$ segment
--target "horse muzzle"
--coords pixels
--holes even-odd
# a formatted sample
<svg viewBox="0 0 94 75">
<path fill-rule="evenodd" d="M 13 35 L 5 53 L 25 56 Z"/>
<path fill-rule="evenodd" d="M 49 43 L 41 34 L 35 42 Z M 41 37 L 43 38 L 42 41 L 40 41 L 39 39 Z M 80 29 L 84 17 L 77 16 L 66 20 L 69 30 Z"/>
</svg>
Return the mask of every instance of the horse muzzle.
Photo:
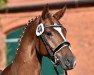
<svg viewBox="0 0 94 75">
<path fill-rule="evenodd" d="M 74 68 L 76 64 L 76 62 L 75 57 L 68 57 L 70 56 L 66 57 L 62 59 L 60 59 L 59 63 L 60 61 L 60 64 L 64 70 L 70 70 Z"/>
</svg>

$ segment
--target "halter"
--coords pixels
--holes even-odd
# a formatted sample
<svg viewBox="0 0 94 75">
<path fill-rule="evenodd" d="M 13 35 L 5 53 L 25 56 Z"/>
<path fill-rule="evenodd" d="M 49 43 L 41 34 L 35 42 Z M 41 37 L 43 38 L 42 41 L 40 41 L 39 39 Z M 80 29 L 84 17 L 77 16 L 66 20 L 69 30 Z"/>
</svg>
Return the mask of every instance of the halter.
<svg viewBox="0 0 94 75">
<path fill-rule="evenodd" d="M 46 40 L 44 32 L 45 28 L 54 27 L 61 27 L 61 25 L 51 25 L 44 27 L 45 26 L 41 23 L 40 23 L 37 28 L 36 30 L 36 34 L 39 39 L 42 40 L 43 43 L 49 55 L 49 57 L 54 65 L 55 66 L 57 66 L 59 62 L 59 60 L 57 56 L 56 55 L 58 52 L 62 50 L 62 48 L 64 48 L 66 46 L 70 46 L 70 43 L 68 41 L 64 41 L 55 48 L 55 50 L 52 50 L 52 49 L 48 42 L 47 43 L 47 38 Z M 65 70 L 65 74 L 67 75 L 67 72 Z M 55 68 L 54 66 L 55 70 L 57 69 Z"/>
</svg>

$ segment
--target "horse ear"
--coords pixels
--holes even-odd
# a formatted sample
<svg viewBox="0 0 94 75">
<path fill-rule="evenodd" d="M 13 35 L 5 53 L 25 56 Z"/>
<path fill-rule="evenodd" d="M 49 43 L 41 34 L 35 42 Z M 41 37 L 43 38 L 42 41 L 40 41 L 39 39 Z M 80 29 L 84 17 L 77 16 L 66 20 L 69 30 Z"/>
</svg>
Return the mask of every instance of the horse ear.
<svg viewBox="0 0 94 75">
<path fill-rule="evenodd" d="M 63 16 L 66 9 L 66 6 L 64 6 L 64 7 L 53 15 L 53 17 L 54 17 L 58 20 Z"/>
<path fill-rule="evenodd" d="M 48 4 L 46 4 L 42 12 L 42 19 L 46 19 L 48 14 L 49 14 L 49 9 Z"/>
</svg>

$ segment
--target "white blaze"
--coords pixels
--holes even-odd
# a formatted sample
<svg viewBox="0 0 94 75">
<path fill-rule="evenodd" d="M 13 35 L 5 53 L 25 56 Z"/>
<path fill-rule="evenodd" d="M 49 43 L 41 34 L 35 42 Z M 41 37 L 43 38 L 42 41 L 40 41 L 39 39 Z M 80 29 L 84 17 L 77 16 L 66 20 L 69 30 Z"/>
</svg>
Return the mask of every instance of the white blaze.
<svg viewBox="0 0 94 75">
<path fill-rule="evenodd" d="M 63 32 L 62 34 L 62 31 L 60 27 L 54 27 L 55 30 L 59 32 L 59 33 L 62 37 L 64 40 L 65 41 L 66 41 L 66 37 L 65 39 Z M 54 25 L 57 25 L 55 22 Z"/>
</svg>

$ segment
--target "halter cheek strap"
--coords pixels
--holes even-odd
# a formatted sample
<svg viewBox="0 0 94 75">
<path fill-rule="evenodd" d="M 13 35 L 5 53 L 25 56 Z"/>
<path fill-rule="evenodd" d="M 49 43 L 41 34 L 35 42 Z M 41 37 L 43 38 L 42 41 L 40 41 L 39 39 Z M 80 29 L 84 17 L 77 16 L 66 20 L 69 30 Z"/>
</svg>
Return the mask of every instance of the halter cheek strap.
<svg viewBox="0 0 94 75">
<path fill-rule="evenodd" d="M 42 41 L 43 42 L 46 49 L 49 54 L 50 57 L 53 57 L 53 52 L 51 47 L 45 38 L 44 34 L 43 34 L 39 36 Z"/>
</svg>

